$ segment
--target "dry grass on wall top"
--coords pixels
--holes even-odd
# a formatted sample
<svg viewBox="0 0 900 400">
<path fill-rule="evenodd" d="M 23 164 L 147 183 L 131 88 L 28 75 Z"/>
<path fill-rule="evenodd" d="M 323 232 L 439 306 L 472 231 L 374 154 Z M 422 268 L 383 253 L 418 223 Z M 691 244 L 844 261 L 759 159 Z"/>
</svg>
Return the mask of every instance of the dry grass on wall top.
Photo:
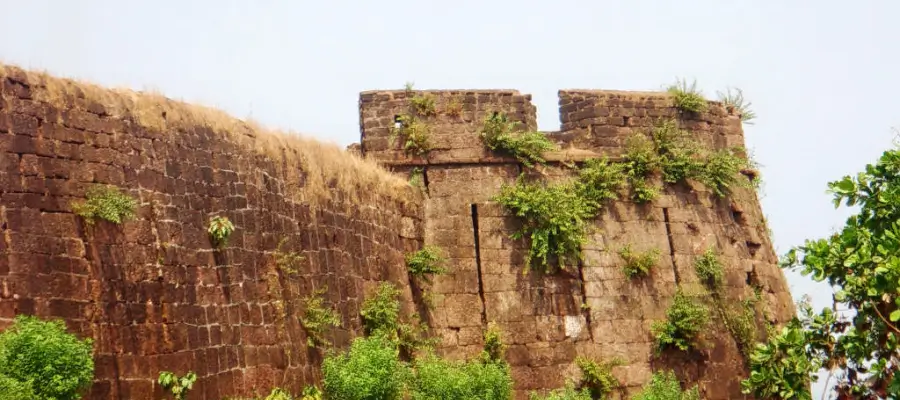
<svg viewBox="0 0 900 400">
<path fill-rule="evenodd" d="M 218 109 L 169 99 L 161 94 L 120 88 L 107 88 L 92 83 L 51 76 L 45 72 L 27 71 L 15 66 L 0 63 L 0 81 L 7 78 L 30 85 L 35 100 L 42 101 L 60 109 L 80 108 L 86 111 L 131 121 L 152 131 L 162 133 L 190 131 L 199 127 L 210 129 L 241 145 L 275 161 L 285 161 L 290 165 L 301 164 L 304 173 L 305 184 L 297 193 L 299 201 L 307 201 L 314 205 L 333 198 L 332 188 L 337 188 L 352 199 L 370 199 L 375 194 L 406 203 L 417 194 L 406 181 L 391 174 L 371 159 L 365 159 L 346 151 L 335 144 L 323 142 L 294 133 L 267 129 L 252 121 L 240 120 Z M 301 171 L 288 171 L 287 181 L 300 182 Z"/>
</svg>

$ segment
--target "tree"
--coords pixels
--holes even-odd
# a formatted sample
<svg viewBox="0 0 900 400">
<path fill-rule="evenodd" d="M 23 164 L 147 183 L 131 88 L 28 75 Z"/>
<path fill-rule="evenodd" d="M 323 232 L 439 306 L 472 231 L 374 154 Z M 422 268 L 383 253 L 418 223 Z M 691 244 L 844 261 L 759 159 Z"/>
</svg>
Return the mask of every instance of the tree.
<svg viewBox="0 0 900 400">
<path fill-rule="evenodd" d="M 826 281 L 835 288 L 834 306 L 816 313 L 807 305 L 801 305 L 799 315 L 766 343 L 757 346 L 750 359 L 751 376 L 743 382 L 744 391 L 762 398 L 810 399 L 809 385 L 820 366 L 830 370 L 838 380 L 834 387 L 840 399 L 872 399 L 895 398 L 900 394 L 900 378 L 897 373 L 900 360 L 900 228 L 900 150 L 887 150 L 876 163 L 868 165 L 854 177 L 848 176 L 828 184 L 835 206 L 859 207 L 859 212 L 849 217 L 841 230 L 826 238 L 806 241 L 804 245 L 793 248 L 785 255 L 781 263 L 782 268 L 793 268 L 817 281 Z M 850 315 L 842 315 L 844 308 Z"/>
</svg>

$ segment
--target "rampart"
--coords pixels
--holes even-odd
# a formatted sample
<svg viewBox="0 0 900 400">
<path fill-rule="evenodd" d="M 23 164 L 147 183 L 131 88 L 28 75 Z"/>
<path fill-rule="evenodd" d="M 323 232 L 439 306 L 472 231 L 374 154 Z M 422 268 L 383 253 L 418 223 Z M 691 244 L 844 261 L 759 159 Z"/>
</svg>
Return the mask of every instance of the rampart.
<svg viewBox="0 0 900 400">
<path fill-rule="evenodd" d="M 510 342 L 509 358 L 519 390 L 559 387 L 578 374 L 574 361 L 578 355 L 608 361 L 618 358 L 625 363 L 613 369 L 625 388 L 619 395 L 633 394 L 654 370 L 674 369 L 685 382 L 699 383 L 705 399 L 742 399 L 739 382 L 746 374 L 745 359 L 722 319 L 715 322 L 708 351 L 691 356 L 654 354 L 650 324 L 663 319 L 678 286 L 693 292 L 703 291 L 693 267 L 695 259 L 710 247 L 720 254 L 725 268 L 727 301 L 735 304 L 761 291 L 766 310 L 756 317 L 761 336 L 764 316 L 777 325 L 793 317 L 793 304 L 771 244 L 756 194 L 751 188 L 736 188 L 729 197 L 719 198 L 698 183 L 668 185 L 660 197 L 648 205 L 616 200 L 603 212 L 583 250 L 584 259 L 577 272 L 541 276 L 521 274 L 528 243 L 508 238 L 522 224 L 492 201 L 502 184 L 513 184 L 520 174 L 542 174 L 548 180 L 573 175 L 565 165 L 599 157 L 622 158 L 628 135 L 650 129 L 662 119 L 675 118 L 700 143 L 713 149 L 744 145 L 740 116 L 717 102 L 709 102 L 708 111 L 694 115 L 680 114 L 667 93 L 572 90 L 559 91 L 561 130 L 546 133 L 561 149 L 547 154 L 548 166 L 535 172 L 515 160 L 488 150 L 480 137 L 485 117 L 500 111 L 527 130 L 536 130 L 536 111 L 529 96 L 513 90 L 481 91 L 397 91 L 363 92 L 360 99 L 362 138 L 359 151 L 380 161 L 397 174 L 421 173 L 428 197 L 425 203 L 425 243 L 447 249 L 452 256 L 452 274 L 437 278 L 436 290 L 445 300 L 431 314 L 432 325 L 442 338 L 446 355 L 472 356 L 481 346 L 480 330 L 491 320 L 499 323 Z M 399 116 L 409 113 L 412 96 L 433 96 L 438 112 L 427 118 L 433 149 L 425 156 L 411 157 L 404 152 L 401 139 L 391 140 L 391 128 Z M 627 245 L 638 251 L 658 249 L 665 256 L 648 279 L 636 282 L 625 277 L 617 250 Z M 455 107 L 454 113 L 440 112 Z"/>
<path fill-rule="evenodd" d="M 158 399 L 164 395 L 155 381 L 160 370 L 195 371 L 199 378 L 190 398 L 211 399 L 262 394 L 277 385 L 298 393 L 303 385 L 318 381 L 321 352 L 306 347 L 306 333 L 298 322 L 301 298 L 326 286 L 326 301 L 341 311 L 341 327 L 327 333 L 339 348 L 361 333 L 359 304 L 379 280 L 397 283 L 403 290 L 405 313 L 420 311 L 440 341 L 439 352 L 461 359 L 481 350 L 483 328 L 493 320 L 503 331 L 519 397 L 528 390 L 561 387 L 567 378 L 577 377 L 576 356 L 624 361 L 612 371 L 623 384 L 619 397 L 634 393 L 655 369 L 674 369 L 687 383 L 699 383 L 706 399 L 740 399 L 739 380 L 746 375 L 745 359 L 721 320 L 715 323 L 709 348 L 690 356 L 654 354 L 649 325 L 663 318 L 676 289 L 699 286 L 692 261 L 710 245 L 721 253 L 726 269 L 726 298 L 734 303 L 761 291 L 768 321 L 780 325 L 794 314 L 790 295 L 771 246 L 755 192 L 740 187 L 723 199 L 696 183 L 669 185 L 651 205 L 613 201 L 596 221 L 578 269 L 550 275 L 521 274 L 528 243 L 508 238 L 520 223 L 491 200 L 503 183 L 512 183 L 522 172 L 558 179 L 572 174 L 567 165 L 595 157 L 622 155 L 625 137 L 677 112 L 665 94 L 599 91 L 560 91 L 561 130 L 547 134 L 563 148 L 547 155 L 548 165 L 532 170 L 513 159 L 486 150 L 478 135 L 485 116 L 501 111 L 534 130 L 536 111 L 529 96 L 513 91 L 432 91 L 439 110 L 456 101 L 459 113 L 429 117 L 434 149 L 424 157 L 408 157 L 389 136 L 397 116 L 408 110 L 411 93 L 404 91 L 363 92 L 360 98 L 361 141 L 356 151 L 384 165 L 389 171 L 334 147 L 288 134 L 269 132 L 210 109 L 175 102 L 153 94 L 111 90 L 3 66 L 0 77 L 0 329 L 19 313 L 63 318 L 75 333 L 95 340 L 96 379 L 90 399 Z M 121 225 L 100 222 L 91 226 L 73 213 L 72 205 L 94 184 L 115 184 L 140 201 L 136 219 Z M 449 274 L 434 278 L 435 308 L 419 307 L 402 258 L 423 245 L 438 245 L 449 257 Z M 713 101 L 708 112 L 680 120 L 700 141 L 715 148 L 744 144 L 740 119 Z M 616 250 L 627 243 L 639 250 L 658 248 L 665 255 L 646 280 L 626 280 Z M 237 227 L 227 246 L 214 250 L 206 235 L 210 216 L 226 215 Z M 279 242 L 304 256 L 298 275 L 286 273 L 274 265 Z M 421 169 L 425 190 L 414 189 L 406 180 L 413 168 Z"/>
</svg>

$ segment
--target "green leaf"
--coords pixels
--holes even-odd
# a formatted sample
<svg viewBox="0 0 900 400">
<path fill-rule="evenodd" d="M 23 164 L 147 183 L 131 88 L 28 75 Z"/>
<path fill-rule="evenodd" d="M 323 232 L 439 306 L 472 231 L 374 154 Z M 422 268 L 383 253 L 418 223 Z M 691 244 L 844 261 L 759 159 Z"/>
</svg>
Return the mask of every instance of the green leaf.
<svg viewBox="0 0 900 400">
<path fill-rule="evenodd" d="M 900 309 L 899 309 L 892 312 L 891 313 L 889 317 L 892 322 L 894 322 L 900 320 Z"/>
</svg>

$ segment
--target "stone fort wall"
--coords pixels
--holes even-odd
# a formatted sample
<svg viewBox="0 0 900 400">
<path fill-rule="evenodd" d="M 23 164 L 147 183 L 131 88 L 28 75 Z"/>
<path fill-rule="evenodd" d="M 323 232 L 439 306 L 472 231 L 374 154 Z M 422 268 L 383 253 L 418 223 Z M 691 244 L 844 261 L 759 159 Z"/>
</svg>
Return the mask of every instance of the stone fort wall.
<svg viewBox="0 0 900 400">
<path fill-rule="evenodd" d="M 379 281 L 392 281 L 403 289 L 405 313 L 419 309 L 441 342 L 439 352 L 455 358 L 471 357 L 482 348 L 482 331 L 488 322 L 497 322 L 504 335 L 519 397 L 528 390 L 559 387 L 578 374 L 573 360 L 580 355 L 602 360 L 618 357 L 625 362 L 613 371 L 625 386 L 616 396 L 627 396 L 648 380 L 653 369 L 673 368 L 685 381 L 699 383 L 706 399 L 741 399 L 737 383 L 746 373 L 745 362 L 728 330 L 717 324 L 708 351 L 689 357 L 653 355 L 649 325 L 663 318 L 677 287 L 698 286 L 692 260 L 710 245 L 720 252 L 727 268 L 727 297 L 737 302 L 761 287 L 770 322 L 782 323 L 794 315 L 790 295 L 775 258 L 755 192 L 741 188 L 722 200 L 695 184 L 668 187 L 651 205 L 614 201 L 597 220 L 578 270 L 546 276 L 521 274 L 527 243 L 508 238 L 519 224 L 490 199 L 504 183 L 511 183 L 523 172 L 557 179 L 571 173 L 565 164 L 603 155 L 615 157 L 622 153 L 625 136 L 676 112 L 665 94 L 597 91 L 560 91 L 561 130 L 546 133 L 563 147 L 548 156 L 549 164 L 535 172 L 510 159 L 486 151 L 478 136 L 484 116 L 499 110 L 534 130 L 536 110 L 529 96 L 513 91 L 433 91 L 440 109 L 453 98 L 460 102 L 460 115 L 438 114 L 428 120 L 436 147 L 425 157 L 408 157 L 388 137 L 396 117 L 409 107 L 409 93 L 401 91 L 362 92 L 360 99 L 361 142 L 355 150 L 387 167 L 390 173 L 334 147 L 293 136 L 267 132 L 213 110 L 176 102 L 154 95 L 110 90 L 7 67 L 0 68 L 0 330 L 20 313 L 63 318 L 72 330 L 95 341 L 96 379 L 90 399 L 162 399 L 156 380 L 159 371 L 196 372 L 199 377 L 191 398 L 212 399 L 263 394 L 276 384 L 297 393 L 303 385 L 319 381 L 320 352 L 306 348 L 306 333 L 299 324 L 300 298 L 327 285 L 326 301 L 341 311 L 342 325 L 328 334 L 339 348 L 362 333 L 358 314 L 361 301 Z M 121 225 L 100 222 L 91 227 L 73 213 L 71 205 L 94 183 L 117 185 L 139 200 L 138 218 Z M 434 279 L 435 309 L 418 308 L 402 258 L 425 244 L 440 246 L 449 257 L 449 274 Z M 701 141 L 714 148 L 744 144 L 739 118 L 713 102 L 709 112 L 680 121 Z M 626 281 L 615 251 L 627 243 L 637 250 L 659 248 L 664 255 L 647 280 Z M 225 249 L 212 249 L 205 230 L 213 215 L 227 215 L 237 226 Z M 305 256 L 298 275 L 286 275 L 275 267 L 274 252 L 283 239 L 287 249 Z M 413 167 L 423 170 L 424 193 L 406 183 Z"/>
<path fill-rule="evenodd" d="M 559 387 L 578 374 L 574 361 L 579 354 L 599 361 L 624 360 L 613 372 L 625 386 L 617 395 L 624 397 L 635 393 L 655 369 L 674 369 L 683 380 L 700 385 L 704 399 L 742 399 L 739 382 L 747 375 L 744 357 L 723 322 L 718 320 L 707 351 L 688 357 L 675 354 L 654 356 L 650 324 L 663 319 L 678 286 L 694 292 L 702 289 L 693 267 L 695 258 L 712 246 L 720 254 L 726 270 L 727 299 L 736 303 L 753 295 L 753 287 L 761 288 L 769 321 L 780 325 L 793 316 L 793 304 L 766 229 L 755 191 L 739 188 L 726 198 L 718 198 L 699 184 L 670 186 L 652 204 L 640 205 L 627 201 L 613 201 L 596 221 L 595 230 L 583 248 L 584 260 L 577 271 L 544 276 L 521 274 L 528 243 L 508 238 L 520 225 L 491 200 L 504 183 L 512 184 L 521 173 L 540 174 L 552 180 L 572 173 L 563 165 L 605 155 L 613 160 L 623 154 L 627 135 L 650 128 L 661 118 L 675 118 L 704 145 L 717 148 L 745 145 L 740 117 L 714 101 L 707 112 L 690 116 L 679 115 L 668 94 L 585 90 L 559 90 L 561 130 L 545 133 L 560 146 L 560 150 L 547 155 L 548 165 L 534 171 L 486 149 L 479 136 L 485 116 L 501 111 L 527 129 L 536 130 L 536 111 L 529 96 L 513 90 L 479 91 L 399 91 L 365 91 L 360 98 L 361 142 L 358 150 L 381 161 L 399 175 L 408 175 L 414 167 L 422 173 L 427 195 L 425 202 L 425 243 L 443 247 L 451 256 L 451 274 L 436 278 L 435 289 L 444 300 L 430 315 L 431 324 L 443 341 L 443 353 L 457 357 L 473 356 L 482 346 L 480 333 L 487 322 L 498 322 L 510 345 L 508 356 L 520 395 L 529 390 Z M 432 130 L 433 150 L 424 156 L 410 157 L 389 136 L 396 117 L 409 111 L 409 98 L 425 94 L 435 96 L 438 113 L 424 120 Z M 664 255 L 647 280 L 628 280 L 621 270 L 623 262 L 615 252 L 626 244 L 639 251 L 657 249 Z M 452 103 L 460 113 L 443 113 Z M 757 324 L 762 334 L 762 316 Z"/>
<path fill-rule="evenodd" d="M 306 348 L 306 333 L 300 325 L 301 298 L 326 285 L 326 302 L 341 311 L 342 326 L 327 335 L 340 347 L 362 334 L 358 314 L 361 301 L 377 282 L 387 280 L 399 283 L 409 308 L 412 300 L 402 257 L 420 246 L 422 209 L 418 195 L 403 182 L 345 154 L 342 149 L 307 140 L 266 133 L 213 111 L 176 103 L 157 96 L 112 91 L 5 67 L 0 77 L 0 330 L 18 313 L 63 318 L 76 334 L 95 340 L 96 378 L 89 399 L 160 399 L 166 396 L 155 381 L 161 371 L 196 372 L 199 378 L 189 398 L 214 399 L 265 394 L 276 384 L 298 394 L 304 385 L 319 380 L 320 352 Z M 88 187 L 96 183 L 116 185 L 140 201 L 136 220 L 117 225 L 102 221 L 90 226 L 72 212 L 71 201 L 83 198 Z M 212 215 L 228 216 L 236 228 L 225 248 L 214 252 L 205 230 Z M 297 276 L 287 275 L 275 267 L 274 252 L 283 238 L 283 251 L 299 251 L 304 257 Z"/>
</svg>

